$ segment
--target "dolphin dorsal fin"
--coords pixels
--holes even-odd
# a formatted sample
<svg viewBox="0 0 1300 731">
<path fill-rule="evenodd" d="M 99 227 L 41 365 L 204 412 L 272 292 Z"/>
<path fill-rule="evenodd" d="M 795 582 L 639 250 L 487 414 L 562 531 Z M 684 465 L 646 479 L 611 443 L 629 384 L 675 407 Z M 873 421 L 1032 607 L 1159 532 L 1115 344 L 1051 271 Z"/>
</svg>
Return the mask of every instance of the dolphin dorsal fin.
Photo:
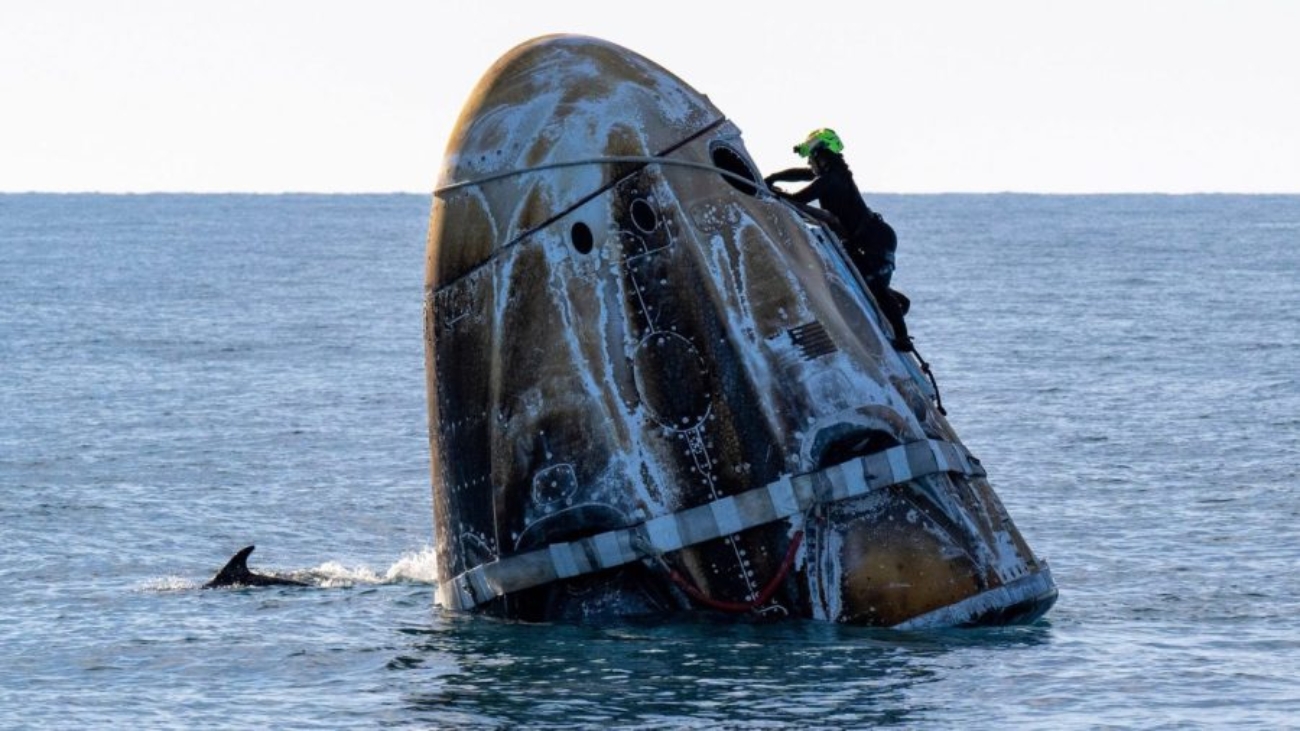
<svg viewBox="0 0 1300 731">
<path fill-rule="evenodd" d="M 256 547 L 253 544 L 242 549 L 234 555 L 223 569 L 221 573 L 225 573 L 228 571 L 241 575 L 249 573 L 247 566 L 247 560 Z"/>
<path fill-rule="evenodd" d="M 246 564 L 248 558 L 255 549 L 253 544 L 238 551 L 204 588 L 215 587 L 246 583 L 251 574 Z"/>
<path fill-rule="evenodd" d="M 217 574 L 211 581 L 205 584 L 203 588 L 215 588 L 235 585 L 242 586 L 309 586 L 302 582 L 273 575 L 259 574 L 252 571 L 247 567 L 247 560 L 255 547 L 250 545 L 237 552 Z"/>
</svg>

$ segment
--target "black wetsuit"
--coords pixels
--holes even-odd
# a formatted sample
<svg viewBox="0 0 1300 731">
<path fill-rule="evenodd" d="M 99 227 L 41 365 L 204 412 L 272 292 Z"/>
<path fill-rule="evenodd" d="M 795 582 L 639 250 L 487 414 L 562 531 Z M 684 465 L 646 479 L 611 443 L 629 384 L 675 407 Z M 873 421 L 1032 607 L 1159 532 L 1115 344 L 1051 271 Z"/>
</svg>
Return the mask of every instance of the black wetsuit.
<svg viewBox="0 0 1300 731">
<path fill-rule="evenodd" d="M 801 205 L 816 201 L 823 210 L 832 214 L 839 222 L 839 234 L 844 241 L 846 250 L 894 330 L 895 345 L 904 350 L 910 349 L 910 341 L 899 302 L 889 288 L 894 268 L 897 239 L 895 231 L 882 217 L 867 206 L 843 157 L 835 153 L 815 152 L 825 172 L 818 176 L 809 168 L 792 168 L 766 176 L 765 183 L 811 181 L 809 185 L 795 192 L 783 195 Z"/>
</svg>

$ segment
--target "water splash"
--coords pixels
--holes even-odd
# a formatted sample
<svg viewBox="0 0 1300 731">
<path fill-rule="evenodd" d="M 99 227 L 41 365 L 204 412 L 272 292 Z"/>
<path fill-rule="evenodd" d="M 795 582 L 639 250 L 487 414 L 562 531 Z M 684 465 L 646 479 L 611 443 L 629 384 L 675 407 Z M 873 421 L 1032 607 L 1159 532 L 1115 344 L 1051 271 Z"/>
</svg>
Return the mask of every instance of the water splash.
<svg viewBox="0 0 1300 731">
<path fill-rule="evenodd" d="M 436 584 L 437 564 L 435 549 L 432 545 L 427 545 L 421 549 L 415 552 L 406 553 L 387 570 L 386 577 L 389 581 L 403 581 L 417 583 Z"/>
<path fill-rule="evenodd" d="M 314 568 L 290 573 L 288 577 L 324 588 L 345 588 L 358 585 L 415 584 L 436 584 L 436 556 L 432 546 L 426 546 L 418 550 L 405 553 L 385 570 L 381 571 L 369 566 L 348 566 L 339 561 L 327 561 Z"/>
</svg>

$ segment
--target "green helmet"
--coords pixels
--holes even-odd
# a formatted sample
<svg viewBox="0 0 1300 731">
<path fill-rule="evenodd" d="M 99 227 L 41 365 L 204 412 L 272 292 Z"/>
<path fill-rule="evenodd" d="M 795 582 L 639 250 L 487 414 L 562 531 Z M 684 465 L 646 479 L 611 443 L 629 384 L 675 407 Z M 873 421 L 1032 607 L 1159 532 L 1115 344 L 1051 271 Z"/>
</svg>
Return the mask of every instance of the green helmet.
<svg viewBox="0 0 1300 731">
<path fill-rule="evenodd" d="M 794 147 L 794 152 L 802 157 L 807 157 L 816 149 L 823 147 L 836 154 L 843 152 L 844 146 L 838 135 L 832 129 L 826 128 L 814 130 L 809 134 L 805 141 Z"/>
</svg>

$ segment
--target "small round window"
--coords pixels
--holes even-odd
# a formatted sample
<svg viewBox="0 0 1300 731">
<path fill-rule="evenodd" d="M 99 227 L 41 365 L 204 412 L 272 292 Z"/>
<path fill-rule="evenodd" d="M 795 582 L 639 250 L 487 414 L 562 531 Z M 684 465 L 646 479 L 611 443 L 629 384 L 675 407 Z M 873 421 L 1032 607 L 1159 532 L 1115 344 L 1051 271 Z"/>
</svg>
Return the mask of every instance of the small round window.
<svg viewBox="0 0 1300 731">
<path fill-rule="evenodd" d="M 589 227 L 584 222 L 576 222 L 571 229 L 571 242 L 576 251 L 582 254 L 587 254 L 592 250 L 594 243 L 593 235 Z"/>
</svg>

